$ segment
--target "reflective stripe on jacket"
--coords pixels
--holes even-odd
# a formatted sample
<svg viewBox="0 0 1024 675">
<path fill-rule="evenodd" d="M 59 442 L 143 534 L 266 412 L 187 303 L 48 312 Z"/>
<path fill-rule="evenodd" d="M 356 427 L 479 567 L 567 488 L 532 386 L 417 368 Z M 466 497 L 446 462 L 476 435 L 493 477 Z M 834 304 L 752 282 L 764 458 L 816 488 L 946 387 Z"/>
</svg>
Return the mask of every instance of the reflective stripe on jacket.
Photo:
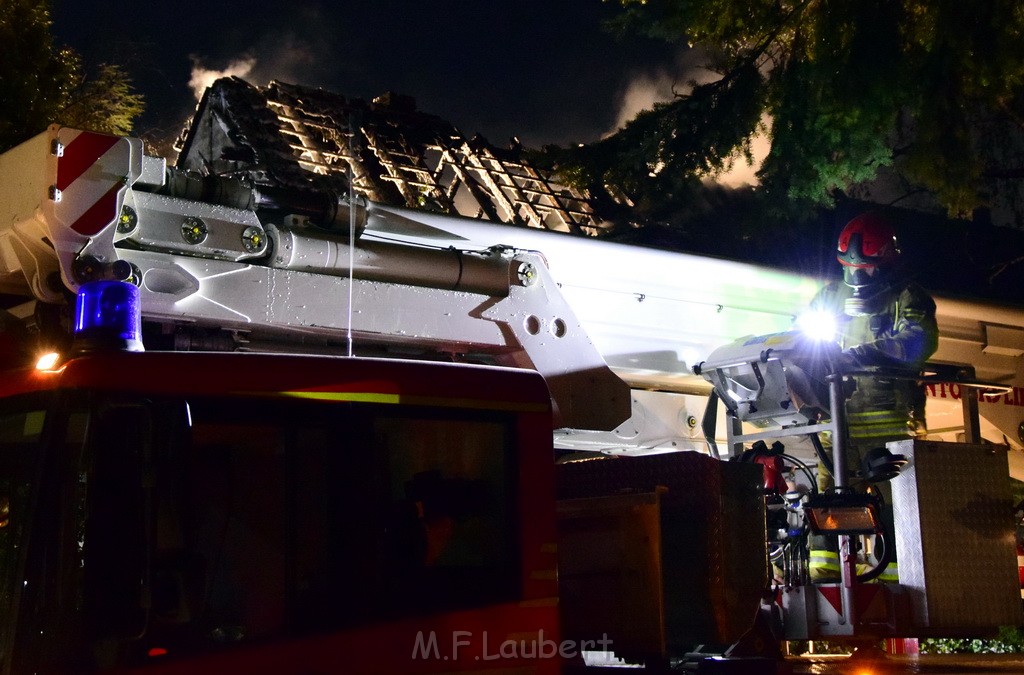
<svg viewBox="0 0 1024 675">
<path fill-rule="evenodd" d="M 853 296 L 853 290 L 843 282 L 833 282 L 821 290 L 811 303 L 812 308 L 827 311 L 839 320 L 840 345 L 864 367 L 880 366 L 899 367 L 917 370 L 934 354 L 938 344 L 938 329 L 935 317 L 935 305 L 928 293 L 914 283 L 882 285 L 872 300 L 875 308 L 872 314 L 853 317 L 844 315 L 845 300 Z M 925 400 L 923 387 L 913 381 L 880 377 L 860 377 L 846 405 L 852 427 L 854 412 L 893 411 L 905 424 L 911 420 L 911 429 L 887 427 L 897 437 L 905 437 L 923 422 Z M 875 429 L 865 437 L 875 437 Z"/>
</svg>

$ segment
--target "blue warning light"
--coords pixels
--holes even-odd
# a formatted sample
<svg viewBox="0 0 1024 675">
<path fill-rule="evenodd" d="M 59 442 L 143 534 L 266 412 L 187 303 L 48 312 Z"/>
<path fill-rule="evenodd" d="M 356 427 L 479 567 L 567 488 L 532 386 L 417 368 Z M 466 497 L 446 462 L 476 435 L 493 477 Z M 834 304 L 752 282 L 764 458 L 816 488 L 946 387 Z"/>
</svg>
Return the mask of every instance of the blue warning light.
<svg viewBox="0 0 1024 675">
<path fill-rule="evenodd" d="M 102 280 L 81 284 L 77 295 L 75 308 L 74 339 L 75 348 L 86 352 L 102 349 L 117 349 L 129 351 L 143 351 L 141 327 L 141 308 L 139 288 L 128 282 L 109 280 Z"/>
</svg>

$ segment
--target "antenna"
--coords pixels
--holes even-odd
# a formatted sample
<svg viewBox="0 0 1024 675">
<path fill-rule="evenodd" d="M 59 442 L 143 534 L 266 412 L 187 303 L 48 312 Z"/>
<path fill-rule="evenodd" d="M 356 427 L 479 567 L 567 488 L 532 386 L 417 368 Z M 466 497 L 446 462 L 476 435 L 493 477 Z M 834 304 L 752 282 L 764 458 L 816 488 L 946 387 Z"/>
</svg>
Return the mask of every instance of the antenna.
<svg viewBox="0 0 1024 675">
<path fill-rule="evenodd" d="M 354 113 L 350 113 L 348 121 L 349 131 L 348 137 L 350 158 L 348 163 L 349 221 L 349 276 L 346 330 L 347 348 L 347 356 L 354 356 L 352 327 L 353 321 L 354 278 L 356 217 L 354 179 L 355 177 L 354 166 L 356 159 L 356 150 L 355 135 L 359 129 L 356 118 Z"/>
</svg>

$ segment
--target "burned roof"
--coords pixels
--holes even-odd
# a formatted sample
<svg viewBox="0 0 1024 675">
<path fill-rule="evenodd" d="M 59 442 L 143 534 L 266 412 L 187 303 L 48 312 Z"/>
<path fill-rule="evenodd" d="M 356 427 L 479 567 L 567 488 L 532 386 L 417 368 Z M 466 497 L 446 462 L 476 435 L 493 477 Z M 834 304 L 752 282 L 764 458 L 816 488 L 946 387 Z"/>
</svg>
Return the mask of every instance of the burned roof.
<svg viewBox="0 0 1024 675">
<path fill-rule="evenodd" d="M 413 98 L 389 92 L 368 102 L 322 90 L 274 81 L 265 87 L 257 87 L 237 78 L 220 79 L 207 90 L 192 120 L 179 141 L 178 167 L 207 174 L 239 176 L 254 184 L 330 190 L 345 193 L 351 180 L 354 191 L 376 202 L 581 234 L 600 235 L 612 225 L 597 215 L 592 194 L 559 183 L 554 176 L 530 164 L 517 142 L 500 149 L 479 136 L 467 138 L 452 123 L 417 109 Z"/>
</svg>

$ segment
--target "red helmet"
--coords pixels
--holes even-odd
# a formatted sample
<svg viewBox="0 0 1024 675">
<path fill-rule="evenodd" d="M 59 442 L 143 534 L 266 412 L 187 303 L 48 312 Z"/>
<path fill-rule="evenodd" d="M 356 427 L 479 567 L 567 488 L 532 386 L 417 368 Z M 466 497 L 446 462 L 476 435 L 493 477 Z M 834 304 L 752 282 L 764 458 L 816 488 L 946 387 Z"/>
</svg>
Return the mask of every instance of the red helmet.
<svg viewBox="0 0 1024 675">
<path fill-rule="evenodd" d="M 887 266 L 895 261 L 899 254 L 895 232 L 888 220 L 876 212 L 867 212 L 850 220 L 838 236 L 837 259 L 844 266 L 858 268 Z"/>
</svg>

